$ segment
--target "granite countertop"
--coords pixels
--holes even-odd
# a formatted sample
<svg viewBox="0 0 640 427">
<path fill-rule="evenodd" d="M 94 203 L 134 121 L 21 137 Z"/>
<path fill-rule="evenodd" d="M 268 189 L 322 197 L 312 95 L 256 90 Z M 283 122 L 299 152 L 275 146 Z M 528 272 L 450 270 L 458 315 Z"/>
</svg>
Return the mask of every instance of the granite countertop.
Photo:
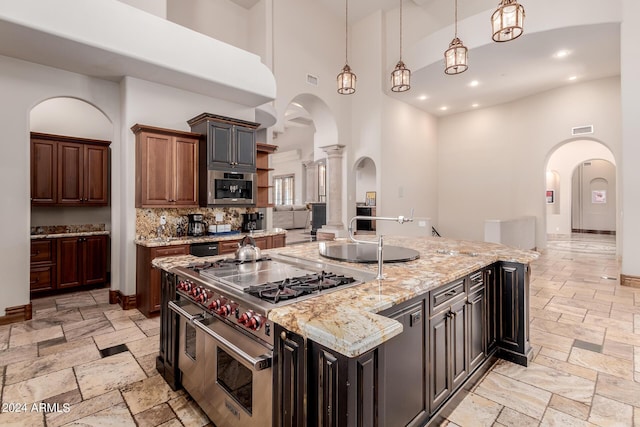
<svg viewBox="0 0 640 427">
<path fill-rule="evenodd" d="M 539 256 L 537 252 L 517 249 L 494 243 L 465 241 L 441 238 L 423 237 L 385 237 L 385 244 L 413 248 L 421 254 L 419 259 L 404 263 L 385 264 L 383 270 L 385 280 L 374 280 L 274 309 L 268 313 L 268 319 L 292 331 L 349 357 L 356 357 L 383 343 L 402 332 L 402 325 L 395 320 L 376 314 L 498 261 L 505 261 L 528 264 Z M 347 240 L 338 240 L 330 242 L 313 242 L 264 251 L 271 254 L 283 254 L 308 260 L 347 266 L 364 270 L 376 274 L 377 264 L 357 264 L 329 260 L 319 255 L 319 245 L 345 244 Z M 169 271 L 173 268 L 208 259 L 184 255 L 154 259 L 153 266 Z M 210 257 L 211 260 L 221 257 Z"/>
<path fill-rule="evenodd" d="M 30 235 L 31 240 L 52 238 L 71 237 L 91 236 L 98 235 L 110 235 L 110 231 L 102 230 L 104 231 L 89 231 L 67 232 L 60 233 L 40 234 L 34 234 Z"/>
<path fill-rule="evenodd" d="M 284 234 L 288 233 L 285 229 L 277 228 L 251 233 L 239 233 L 212 235 L 208 235 L 199 237 L 188 236 L 180 237 L 158 238 L 143 239 L 139 238 L 134 241 L 135 244 L 146 247 L 154 247 L 178 245 L 224 241 L 227 240 L 236 240 L 241 239 L 248 235 L 256 238 Z"/>
</svg>

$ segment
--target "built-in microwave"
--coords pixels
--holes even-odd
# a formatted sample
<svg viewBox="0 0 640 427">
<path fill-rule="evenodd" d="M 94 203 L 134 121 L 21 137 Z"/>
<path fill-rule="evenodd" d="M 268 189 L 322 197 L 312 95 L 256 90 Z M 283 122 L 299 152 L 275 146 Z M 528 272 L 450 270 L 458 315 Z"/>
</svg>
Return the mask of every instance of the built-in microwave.
<svg viewBox="0 0 640 427">
<path fill-rule="evenodd" d="M 207 205 L 255 205 L 256 183 L 256 173 L 248 173 L 208 170 L 207 181 Z"/>
</svg>

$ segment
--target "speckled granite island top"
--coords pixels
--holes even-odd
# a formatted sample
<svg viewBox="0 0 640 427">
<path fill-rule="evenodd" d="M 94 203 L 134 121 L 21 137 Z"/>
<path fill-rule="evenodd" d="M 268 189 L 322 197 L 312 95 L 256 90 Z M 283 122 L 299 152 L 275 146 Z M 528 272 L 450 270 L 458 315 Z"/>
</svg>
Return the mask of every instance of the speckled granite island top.
<svg viewBox="0 0 640 427">
<path fill-rule="evenodd" d="M 499 261 L 528 264 L 539 256 L 537 252 L 517 249 L 498 244 L 426 237 L 385 237 L 385 244 L 412 248 L 420 252 L 420 258 L 406 263 L 384 264 L 385 279 L 381 281 L 375 280 L 274 309 L 269 312 L 268 318 L 289 330 L 349 357 L 356 357 L 381 344 L 403 331 L 400 322 L 375 314 Z M 329 260 L 319 255 L 319 245 L 345 244 L 348 240 L 338 240 L 330 242 L 313 242 L 265 251 L 265 253 L 284 254 L 309 260 L 347 266 L 376 273 L 377 264 L 356 264 Z M 175 267 L 206 259 L 187 255 L 154 259 L 153 265 L 168 271 Z"/>
<path fill-rule="evenodd" d="M 227 234 L 211 235 L 196 237 L 189 236 L 181 237 L 159 238 L 142 239 L 138 238 L 133 242 L 137 245 L 148 247 L 154 247 L 180 245 L 198 243 L 205 243 L 229 240 L 236 240 L 241 239 L 248 235 L 257 238 L 285 234 L 288 232 L 284 229 L 277 228 L 269 230 L 252 233 L 235 233 Z"/>
</svg>

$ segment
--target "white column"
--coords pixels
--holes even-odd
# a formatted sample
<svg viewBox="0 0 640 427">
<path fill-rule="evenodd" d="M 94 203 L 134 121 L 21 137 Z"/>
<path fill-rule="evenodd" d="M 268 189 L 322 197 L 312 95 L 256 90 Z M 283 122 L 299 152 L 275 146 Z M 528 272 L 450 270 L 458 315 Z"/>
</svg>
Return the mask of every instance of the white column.
<svg viewBox="0 0 640 427">
<path fill-rule="evenodd" d="M 327 197 L 326 210 L 327 220 L 326 229 L 334 230 L 339 232 L 344 230 L 344 225 L 342 222 L 342 164 L 344 145 L 335 144 L 335 145 L 320 147 L 327 155 L 326 175 L 327 183 Z"/>
<path fill-rule="evenodd" d="M 314 202 L 318 202 L 318 166 L 317 162 L 311 161 L 306 161 L 302 163 L 306 169 L 306 178 L 305 197 L 304 199 L 305 203 Z"/>
</svg>

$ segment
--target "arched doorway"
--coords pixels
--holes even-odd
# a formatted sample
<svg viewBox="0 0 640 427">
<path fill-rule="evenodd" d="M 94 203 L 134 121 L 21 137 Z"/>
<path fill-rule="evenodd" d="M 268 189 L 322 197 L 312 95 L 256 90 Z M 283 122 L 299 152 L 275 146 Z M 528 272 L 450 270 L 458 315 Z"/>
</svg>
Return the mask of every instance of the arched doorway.
<svg viewBox="0 0 640 427">
<path fill-rule="evenodd" d="M 601 251 L 608 253 L 616 251 L 616 235 L 618 212 L 615 159 L 611 150 L 599 141 L 588 139 L 581 139 L 565 142 L 558 146 L 549 156 L 545 173 L 546 193 L 546 218 L 547 248 L 560 249 L 565 248 Z M 595 237 L 596 233 L 609 235 L 607 237 Z"/>
</svg>

